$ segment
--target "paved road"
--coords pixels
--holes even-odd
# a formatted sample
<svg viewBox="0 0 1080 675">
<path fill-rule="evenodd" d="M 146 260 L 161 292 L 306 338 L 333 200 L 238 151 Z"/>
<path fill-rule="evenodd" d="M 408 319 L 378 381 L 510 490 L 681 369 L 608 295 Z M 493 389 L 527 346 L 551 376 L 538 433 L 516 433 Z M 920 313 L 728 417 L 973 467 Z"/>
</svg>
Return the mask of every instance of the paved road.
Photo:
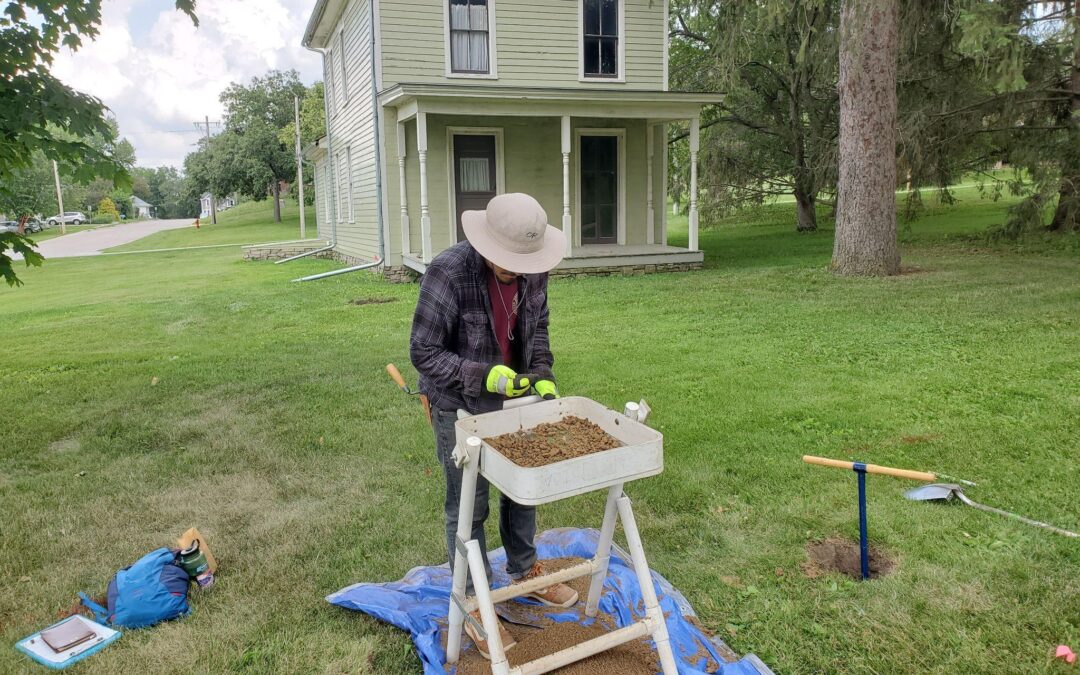
<svg viewBox="0 0 1080 675">
<path fill-rule="evenodd" d="M 127 223 L 64 235 L 40 242 L 38 249 L 47 259 L 98 255 L 106 249 L 131 242 L 161 231 L 191 226 L 193 219 L 155 220 Z"/>
</svg>

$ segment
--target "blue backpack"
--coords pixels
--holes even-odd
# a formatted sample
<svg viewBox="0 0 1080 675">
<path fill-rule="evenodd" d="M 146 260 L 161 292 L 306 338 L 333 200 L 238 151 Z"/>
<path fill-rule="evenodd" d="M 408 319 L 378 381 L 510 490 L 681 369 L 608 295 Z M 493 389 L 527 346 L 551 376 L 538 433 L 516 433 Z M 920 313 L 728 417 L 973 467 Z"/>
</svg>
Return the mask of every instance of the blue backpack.
<svg viewBox="0 0 1080 675">
<path fill-rule="evenodd" d="M 107 609 L 95 603 L 83 593 L 79 594 L 84 604 L 92 610 L 99 621 L 111 625 L 132 628 L 148 627 L 160 622 L 187 615 L 190 611 L 187 599 L 189 580 L 188 573 L 175 563 L 176 557 L 174 552 L 167 548 L 160 548 L 142 557 L 132 565 L 119 571 L 109 584 L 107 592 Z"/>
</svg>

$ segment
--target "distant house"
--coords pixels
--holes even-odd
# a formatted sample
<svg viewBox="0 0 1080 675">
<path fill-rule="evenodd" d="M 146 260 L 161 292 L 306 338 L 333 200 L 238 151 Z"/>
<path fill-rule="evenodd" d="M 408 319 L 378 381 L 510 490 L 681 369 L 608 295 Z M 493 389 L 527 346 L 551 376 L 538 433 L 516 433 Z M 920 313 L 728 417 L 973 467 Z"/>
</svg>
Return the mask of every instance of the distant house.
<svg viewBox="0 0 1080 675">
<path fill-rule="evenodd" d="M 152 210 L 153 206 L 136 196 L 132 196 L 132 206 L 135 212 L 136 217 L 141 218 L 148 218 L 152 217 Z"/>
<path fill-rule="evenodd" d="M 201 195 L 200 202 L 200 218 L 206 218 L 211 216 L 211 193 L 206 192 Z M 235 206 L 237 202 L 236 194 L 218 199 L 216 203 L 216 211 L 225 211 Z"/>
<path fill-rule="evenodd" d="M 314 164 L 318 231 L 344 260 L 382 260 L 386 276 L 424 271 L 436 254 L 464 238 L 459 218 L 465 209 L 483 209 L 492 197 L 503 192 L 527 192 L 540 200 L 550 223 L 566 232 L 566 256 L 558 269 L 566 273 L 610 269 L 650 271 L 699 267 L 704 257 L 698 246 L 697 164 L 701 108 L 721 100 L 720 94 L 668 91 L 668 0 L 349 0 L 316 0 L 302 42 L 323 54 L 328 133 L 304 153 Z M 686 125 L 690 159 L 687 180 L 690 190 L 688 246 L 669 246 L 666 220 L 668 131 L 672 124 Z"/>
</svg>

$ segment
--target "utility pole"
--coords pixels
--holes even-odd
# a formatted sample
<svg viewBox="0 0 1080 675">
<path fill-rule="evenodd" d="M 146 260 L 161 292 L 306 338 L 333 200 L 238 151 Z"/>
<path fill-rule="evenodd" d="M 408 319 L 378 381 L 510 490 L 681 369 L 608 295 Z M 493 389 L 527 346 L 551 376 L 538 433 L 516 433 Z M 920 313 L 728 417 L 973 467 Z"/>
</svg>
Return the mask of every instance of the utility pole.
<svg viewBox="0 0 1080 675">
<path fill-rule="evenodd" d="M 216 215 L 216 198 L 214 192 L 214 188 L 211 169 L 210 190 L 210 199 L 212 224 L 217 224 Z M 210 140 L 210 125 L 208 116 L 205 116 L 206 136 L 208 159 L 210 156 L 211 151 Z"/>
<path fill-rule="evenodd" d="M 59 209 L 59 219 L 62 234 L 66 234 L 66 225 L 62 194 L 57 162 L 53 160 L 54 177 L 58 203 Z"/>
<path fill-rule="evenodd" d="M 294 96 L 295 142 L 295 146 L 297 170 L 297 177 L 299 189 L 299 201 L 300 239 L 306 239 L 305 205 L 303 173 L 302 168 L 302 156 L 299 105 L 298 96 Z"/>
</svg>

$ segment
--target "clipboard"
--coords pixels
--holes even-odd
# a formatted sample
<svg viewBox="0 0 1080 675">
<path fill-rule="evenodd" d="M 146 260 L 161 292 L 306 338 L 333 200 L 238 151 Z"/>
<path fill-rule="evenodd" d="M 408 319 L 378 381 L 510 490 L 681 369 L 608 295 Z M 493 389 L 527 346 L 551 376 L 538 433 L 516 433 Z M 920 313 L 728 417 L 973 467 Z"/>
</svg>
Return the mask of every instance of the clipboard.
<svg viewBox="0 0 1080 675">
<path fill-rule="evenodd" d="M 57 670 L 65 668 L 99 651 L 120 637 L 121 632 L 80 615 L 74 615 L 49 626 L 42 630 L 50 630 L 70 621 L 79 621 L 96 634 L 94 638 L 74 646 L 67 650 L 57 653 L 44 642 L 39 631 L 16 643 L 15 648 L 35 661 L 49 668 Z"/>
</svg>

